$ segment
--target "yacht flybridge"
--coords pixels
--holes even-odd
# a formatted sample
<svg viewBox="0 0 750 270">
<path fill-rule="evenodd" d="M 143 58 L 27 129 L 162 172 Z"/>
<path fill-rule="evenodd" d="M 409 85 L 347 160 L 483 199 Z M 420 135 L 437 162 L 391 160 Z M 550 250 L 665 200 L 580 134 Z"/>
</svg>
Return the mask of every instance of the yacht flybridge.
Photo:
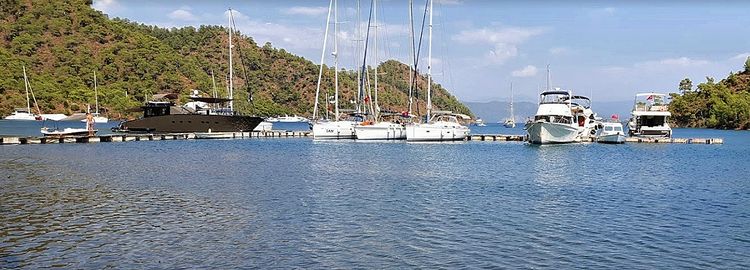
<svg viewBox="0 0 750 270">
<path fill-rule="evenodd" d="M 629 132 L 629 136 L 656 137 L 671 137 L 672 131 L 668 121 L 671 114 L 668 110 L 667 95 L 658 93 L 640 93 L 636 95 L 633 110 L 631 113 L 631 118 L 628 124 Z"/>
</svg>

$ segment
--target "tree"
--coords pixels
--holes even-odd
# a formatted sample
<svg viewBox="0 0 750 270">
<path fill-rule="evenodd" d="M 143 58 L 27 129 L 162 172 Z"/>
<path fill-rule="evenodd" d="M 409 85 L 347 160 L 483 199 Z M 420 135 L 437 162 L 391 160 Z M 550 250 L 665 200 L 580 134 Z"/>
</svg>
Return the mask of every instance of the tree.
<svg viewBox="0 0 750 270">
<path fill-rule="evenodd" d="M 684 94 L 692 90 L 693 87 L 692 82 L 689 78 L 686 78 L 679 82 L 679 90 Z"/>
<path fill-rule="evenodd" d="M 744 69 L 745 67 L 745 72 L 750 72 L 750 56 L 749 56 L 746 61 L 745 64 Z"/>
</svg>

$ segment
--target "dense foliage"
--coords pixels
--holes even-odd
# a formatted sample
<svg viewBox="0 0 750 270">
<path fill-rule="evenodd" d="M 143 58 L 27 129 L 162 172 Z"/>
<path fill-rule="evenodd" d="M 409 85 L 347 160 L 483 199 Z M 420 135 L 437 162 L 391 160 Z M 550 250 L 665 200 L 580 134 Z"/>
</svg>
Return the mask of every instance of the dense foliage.
<svg viewBox="0 0 750 270">
<path fill-rule="evenodd" d="M 696 89 L 692 89 L 692 84 L 688 78 L 680 83 L 681 94 L 672 94 L 672 100 L 670 107 L 675 124 L 685 127 L 703 127 L 727 129 L 750 129 L 750 58 L 747 59 L 744 71 L 737 73 L 732 73 L 726 78 L 717 83 L 713 78 L 707 78 L 706 82 L 699 84 Z"/>
<path fill-rule="evenodd" d="M 141 24 L 122 19 L 111 19 L 90 7 L 91 0 L 58 1 L 3 0 L 0 10 L 0 115 L 8 115 L 13 108 L 25 105 L 25 97 L 22 66 L 26 67 L 34 94 L 43 113 L 69 113 L 81 111 L 94 101 L 93 74 L 96 70 L 100 104 L 110 117 L 133 117 L 125 111 L 158 93 L 179 93 L 183 102 L 193 88 L 209 95 L 216 90 L 220 96 L 225 96 L 228 68 L 226 51 L 228 40 L 226 27 L 208 26 L 165 29 Z M 235 107 L 242 112 L 259 115 L 300 114 L 308 116 L 312 113 L 318 70 L 318 65 L 266 43 L 260 47 L 252 38 L 236 33 L 240 36 L 235 41 Z M 408 79 L 408 66 L 395 61 L 386 61 L 379 66 L 380 106 L 385 110 L 404 111 L 407 105 Z M 470 114 L 469 109 L 459 102 L 438 84 L 434 84 L 433 100 L 436 108 Z M 354 99 L 357 86 L 356 72 L 341 70 L 339 80 L 342 100 L 347 101 Z M 321 87 L 325 93 L 333 90 L 333 69 L 326 67 Z M 420 76 L 420 105 L 424 113 L 424 94 L 425 78 Z M 340 102 L 344 108 L 354 106 L 347 102 Z"/>
</svg>

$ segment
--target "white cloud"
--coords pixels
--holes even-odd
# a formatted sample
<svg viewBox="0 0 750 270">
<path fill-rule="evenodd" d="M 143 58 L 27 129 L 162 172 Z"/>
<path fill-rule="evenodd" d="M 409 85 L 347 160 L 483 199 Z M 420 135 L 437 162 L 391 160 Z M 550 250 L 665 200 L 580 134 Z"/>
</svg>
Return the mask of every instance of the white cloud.
<svg viewBox="0 0 750 270">
<path fill-rule="evenodd" d="M 459 0 L 436 0 L 436 3 L 444 5 L 458 5 L 463 4 L 463 1 Z"/>
<path fill-rule="evenodd" d="M 469 30 L 464 30 L 453 36 L 452 39 L 465 44 L 488 44 L 492 46 L 489 52 L 485 54 L 486 58 L 495 63 L 502 63 L 518 55 L 518 46 L 526 41 L 530 38 L 541 34 L 545 32 L 545 28 L 535 27 L 531 28 L 515 27 L 501 27 L 497 28 L 485 28 Z"/>
<path fill-rule="evenodd" d="M 92 6 L 93 8 L 107 14 L 111 13 L 118 10 L 120 8 L 120 4 L 115 0 L 94 0 Z"/>
<path fill-rule="evenodd" d="M 601 8 L 595 9 L 590 12 L 590 16 L 595 18 L 612 16 L 615 14 L 616 10 L 614 7 L 604 7 L 606 8 Z"/>
<path fill-rule="evenodd" d="M 556 47 L 548 50 L 550 54 L 555 55 L 560 55 L 568 53 L 570 51 L 568 48 L 562 47 Z"/>
<path fill-rule="evenodd" d="M 170 19 L 186 21 L 193 21 L 197 20 L 197 17 L 191 13 L 189 8 L 184 7 L 179 9 L 175 10 L 168 14 L 168 16 Z"/>
<path fill-rule="evenodd" d="M 536 75 L 538 71 L 537 67 L 536 67 L 532 65 L 527 65 L 527 66 L 523 68 L 518 70 L 512 71 L 511 75 L 514 77 L 529 77 L 534 76 Z"/>
<path fill-rule="evenodd" d="M 261 46 L 267 42 L 271 42 L 274 46 L 284 48 L 288 50 L 293 49 L 307 50 L 312 49 L 319 49 L 322 43 L 323 31 L 317 27 L 313 26 L 307 27 L 293 26 L 256 20 L 252 20 L 247 16 L 237 10 L 233 10 L 232 13 L 236 25 L 242 33 L 251 37 Z M 229 11 L 224 11 L 225 18 L 229 16 Z"/>
<path fill-rule="evenodd" d="M 310 7 L 296 6 L 291 8 L 283 9 L 282 12 L 289 15 L 317 16 L 320 16 L 328 13 L 328 8 L 326 7 Z"/>
<path fill-rule="evenodd" d="M 633 66 L 637 68 L 660 69 L 666 69 L 681 68 L 701 66 L 709 64 L 711 62 L 704 60 L 697 60 L 686 57 L 681 57 L 677 58 L 670 58 L 652 61 L 648 61 L 637 63 Z"/>
<path fill-rule="evenodd" d="M 740 60 L 744 61 L 748 59 L 749 56 L 750 58 L 750 52 L 745 52 L 747 53 L 742 53 L 735 56 L 729 59 L 732 60 Z"/>
</svg>

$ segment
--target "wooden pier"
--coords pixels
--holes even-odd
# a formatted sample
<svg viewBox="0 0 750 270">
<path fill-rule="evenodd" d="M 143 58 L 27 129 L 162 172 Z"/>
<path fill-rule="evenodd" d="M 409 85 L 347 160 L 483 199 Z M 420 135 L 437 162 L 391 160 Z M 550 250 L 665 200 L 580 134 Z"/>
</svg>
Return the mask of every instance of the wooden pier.
<svg viewBox="0 0 750 270">
<path fill-rule="evenodd" d="M 0 145 L 37 144 L 80 143 L 118 142 L 141 141 L 179 140 L 216 139 L 240 139 L 263 138 L 312 138 L 312 131 L 257 131 L 255 132 L 224 132 L 202 133 L 180 133 L 158 134 L 114 134 L 91 136 L 41 137 L 42 136 L 30 137 L 0 137 Z M 657 144 L 666 143 L 689 144 L 723 144 L 723 138 L 650 138 L 628 137 L 625 143 L 653 143 Z M 467 141 L 525 142 L 527 139 L 525 135 L 489 134 L 474 134 L 467 137 Z M 594 142 L 594 138 L 590 138 L 583 142 Z"/>
<path fill-rule="evenodd" d="M 39 136 L 29 137 L 0 137 L 0 145 L 35 144 L 77 143 L 119 142 L 140 141 L 182 140 L 204 139 L 200 135 L 210 134 L 223 139 L 239 139 L 262 138 L 283 138 L 306 137 L 313 137 L 310 131 L 257 131 L 255 132 L 224 132 L 202 133 L 180 133 L 158 134 L 114 134 L 90 136 L 78 136 L 46 137 Z"/>
</svg>

